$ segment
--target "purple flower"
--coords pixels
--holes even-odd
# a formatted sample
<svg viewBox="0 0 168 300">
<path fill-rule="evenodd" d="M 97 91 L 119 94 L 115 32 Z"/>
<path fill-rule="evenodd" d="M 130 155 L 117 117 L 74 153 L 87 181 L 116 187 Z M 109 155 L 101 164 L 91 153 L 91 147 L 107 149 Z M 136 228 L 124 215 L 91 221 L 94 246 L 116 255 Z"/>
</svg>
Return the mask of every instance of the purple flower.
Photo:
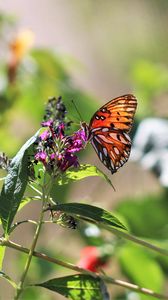
<svg viewBox="0 0 168 300">
<path fill-rule="evenodd" d="M 87 136 L 85 130 L 83 128 L 79 129 L 76 133 L 76 135 L 77 137 L 85 142 L 87 141 Z"/>
<path fill-rule="evenodd" d="M 64 123 L 60 123 L 62 124 L 59 124 L 56 131 L 57 133 L 58 138 L 62 139 L 62 137 L 63 139 L 65 135 L 64 134 L 65 127 Z"/>
<path fill-rule="evenodd" d="M 83 129 L 80 129 L 71 136 L 67 137 L 66 141 L 68 142 L 67 152 L 72 153 L 78 152 L 84 148 L 84 143 L 86 138 L 85 133 Z"/>
<path fill-rule="evenodd" d="M 46 140 L 49 136 L 49 134 L 48 130 L 45 130 L 40 136 L 41 141 L 42 140 Z"/>
<path fill-rule="evenodd" d="M 46 163 L 47 155 L 46 153 L 41 151 L 42 152 L 37 152 L 35 156 L 35 160 L 40 161 L 44 163 Z"/>
<path fill-rule="evenodd" d="M 63 156 L 62 160 L 59 161 L 58 165 L 61 171 L 65 171 L 69 168 L 73 166 L 78 168 L 79 164 L 77 156 L 74 155 L 70 153 L 66 153 L 64 157 Z"/>
<path fill-rule="evenodd" d="M 55 97 L 49 101 L 48 107 L 46 110 L 45 121 L 41 123 L 43 127 L 48 127 L 48 129 L 43 132 L 40 136 L 37 148 L 37 152 L 35 155 L 35 160 L 42 162 L 48 172 L 55 174 L 57 174 L 59 168 L 63 172 L 69 168 L 73 166 L 74 167 L 78 167 L 79 165 L 78 159 L 75 153 L 78 152 L 84 148 L 86 143 L 87 139 L 86 133 L 83 127 L 82 127 L 71 135 L 67 136 L 65 133 L 66 128 L 69 128 L 69 122 L 64 122 L 66 109 L 60 97 L 57 101 L 57 103 Z"/>
<path fill-rule="evenodd" d="M 53 120 L 48 120 L 43 122 L 40 124 L 44 127 L 49 127 L 53 125 Z"/>
<path fill-rule="evenodd" d="M 56 155 L 57 154 L 53 153 L 50 155 L 50 159 L 53 160 L 56 158 Z"/>
</svg>

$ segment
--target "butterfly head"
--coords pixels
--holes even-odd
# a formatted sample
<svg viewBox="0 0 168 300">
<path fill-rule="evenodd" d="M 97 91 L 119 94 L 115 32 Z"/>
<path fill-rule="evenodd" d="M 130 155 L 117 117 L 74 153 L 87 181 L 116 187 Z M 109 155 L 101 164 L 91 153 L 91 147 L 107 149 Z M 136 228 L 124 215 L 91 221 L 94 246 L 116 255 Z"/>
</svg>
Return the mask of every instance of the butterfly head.
<svg viewBox="0 0 168 300">
<path fill-rule="evenodd" d="M 85 136 L 85 140 L 88 141 L 89 139 L 89 127 L 87 123 L 85 122 L 81 122 L 81 128 L 83 129 Z"/>
</svg>

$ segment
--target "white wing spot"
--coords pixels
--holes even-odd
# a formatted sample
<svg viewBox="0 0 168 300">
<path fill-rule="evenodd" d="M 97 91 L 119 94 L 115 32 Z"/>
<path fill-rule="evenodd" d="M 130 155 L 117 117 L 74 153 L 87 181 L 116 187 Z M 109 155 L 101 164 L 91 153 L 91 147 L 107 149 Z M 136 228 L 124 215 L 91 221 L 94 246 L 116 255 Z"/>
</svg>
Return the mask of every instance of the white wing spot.
<svg viewBox="0 0 168 300">
<path fill-rule="evenodd" d="M 102 132 L 108 132 L 109 130 L 109 128 L 104 127 L 103 129 L 102 127 Z"/>
<path fill-rule="evenodd" d="M 126 110 L 128 112 L 133 112 L 134 110 L 135 109 L 131 107 L 127 107 Z"/>
<path fill-rule="evenodd" d="M 103 148 L 103 151 L 105 156 L 107 157 L 107 150 L 104 146 Z"/>
<path fill-rule="evenodd" d="M 116 140 L 118 140 L 117 137 L 116 133 L 109 133 L 109 136 Z"/>
<path fill-rule="evenodd" d="M 106 136 L 100 134 L 97 136 L 105 142 L 109 144 L 113 144 L 113 142 L 105 137 Z M 99 143 L 100 143 L 100 142 L 99 141 Z"/>
<path fill-rule="evenodd" d="M 102 162 L 102 154 L 103 153 L 99 152 L 99 157 Z"/>
<path fill-rule="evenodd" d="M 131 142 L 131 139 L 128 134 L 124 133 L 123 132 L 124 137 L 130 142 Z"/>
<path fill-rule="evenodd" d="M 99 126 L 98 128 L 94 128 L 90 131 L 93 133 L 93 132 L 101 130 L 101 128 Z"/>
<path fill-rule="evenodd" d="M 120 153 L 120 152 L 117 147 L 114 147 L 114 151 L 118 156 Z"/>
</svg>

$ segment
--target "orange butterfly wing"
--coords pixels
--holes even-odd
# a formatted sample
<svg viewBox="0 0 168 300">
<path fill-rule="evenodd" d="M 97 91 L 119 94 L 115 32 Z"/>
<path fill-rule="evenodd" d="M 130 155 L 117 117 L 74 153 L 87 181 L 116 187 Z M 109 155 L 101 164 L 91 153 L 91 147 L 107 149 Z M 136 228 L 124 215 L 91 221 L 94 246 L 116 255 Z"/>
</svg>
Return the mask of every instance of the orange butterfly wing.
<svg viewBox="0 0 168 300">
<path fill-rule="evenodd" d="M 90 122 L 89 127 L 89 138 L 99 158 L 108 169 L 114 174 L 128 159 L 130 154 L 131 146 L 131 142 L 130 138 L 128 134 L 132 127 L 133 119 L 136 109 L 137 105 L 137 101 L 135 97 L 131 94 L 127 94 L 113 99 L 106 104 L 101 107 L 93 116 Z"/>
</svg>

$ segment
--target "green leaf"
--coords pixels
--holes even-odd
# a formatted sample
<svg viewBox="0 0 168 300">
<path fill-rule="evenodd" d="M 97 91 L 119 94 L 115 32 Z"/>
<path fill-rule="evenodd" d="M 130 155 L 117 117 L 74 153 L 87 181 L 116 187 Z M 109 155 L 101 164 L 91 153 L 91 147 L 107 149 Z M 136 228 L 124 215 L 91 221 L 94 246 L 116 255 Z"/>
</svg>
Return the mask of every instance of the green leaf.
<svg viewBox="0 0 168 300">
<path fill-rule="evenodd" d="M 110 299 L 103 281 L 98 278 L 99 277 L 95 278 L 91 276 L 82 274 L 79 274 L 75 275 L 58 278 L 55 278 L 40 284 L 36 284 L 36 286 L 40 286 L 48 289 L 58 293 L 65 296 L 67 298 L 74 300 L 108 300 Z"/>
<path fill-rule="evenodd" d="M 80 165 L 80 167 L 78 168 L 74 168 L 67 171 L 59 176 L 57 180 L 58 185 L 62 185 L 67 184 L 71 182 L 77 181 L 92 176 L 97 176 L 101 177 L 105 180 L 112 186 L 112 184 L 109 178 L 100 170 L 95 166 L 89 165 L 90 164 L 86 164 L 84 165 Z"/>
<path fill-rule="evenodd" d="M 35 141 L 38 135 L 38 131 L 34 136 L 29 139 L 22 147 L 13 159 L 12 159 L 7 176 L 6 175 L 5 181 L 3 185 L 0 197 L 0 215 L 2 223 L 2 225 L 5 233 L 6 235 L 9 231 L 15 215 L 18 209 L 25 190 L 26 188 L 28 177 L 27 167 L 28 165 L 28 149 L 30 149 L 30 147 Z"/>
<path fill-rule="evenodd" d="M 116 228 L 127 230 L 125 226 L 114 216 L 110 212 L 105 210 L 101 208 L 86 204 L 76 203 L 63 203 L 65 204 L 60 204 L 50 207 L 50 209 L 57 211 L 61 211 L 80 218 L 100 225 L 104 227 L 108 230 L 115 227 Z"/>
<path fill-rule="evenodd" d="M 33 200 L 41 200 L 37 198 L 25 197 L 27 198 L 23 198 L 20 203 L 18 210 L 19 211 L 26 205 L 29 203 Z M 0 226 L 2 223 L 0 219 L 0 221 Z"/>
<path fill-rule="evenodd" d="M 144 249 L 139 247 L 132 244 L 131 244 L 126 243 L 119 251 L 119 248 L 117 254 L 119 258 L 119 261 L 124 272 L 132 282 L 142 287 L 146 288 L 151 289 L 158 293 L 163 292 L 164 276 L 161 268 L 154 257 Z M 153 299 L 152 297 L 143 295 L 139 296 L 139 298 L 145 300 Z"/>
</svg>

